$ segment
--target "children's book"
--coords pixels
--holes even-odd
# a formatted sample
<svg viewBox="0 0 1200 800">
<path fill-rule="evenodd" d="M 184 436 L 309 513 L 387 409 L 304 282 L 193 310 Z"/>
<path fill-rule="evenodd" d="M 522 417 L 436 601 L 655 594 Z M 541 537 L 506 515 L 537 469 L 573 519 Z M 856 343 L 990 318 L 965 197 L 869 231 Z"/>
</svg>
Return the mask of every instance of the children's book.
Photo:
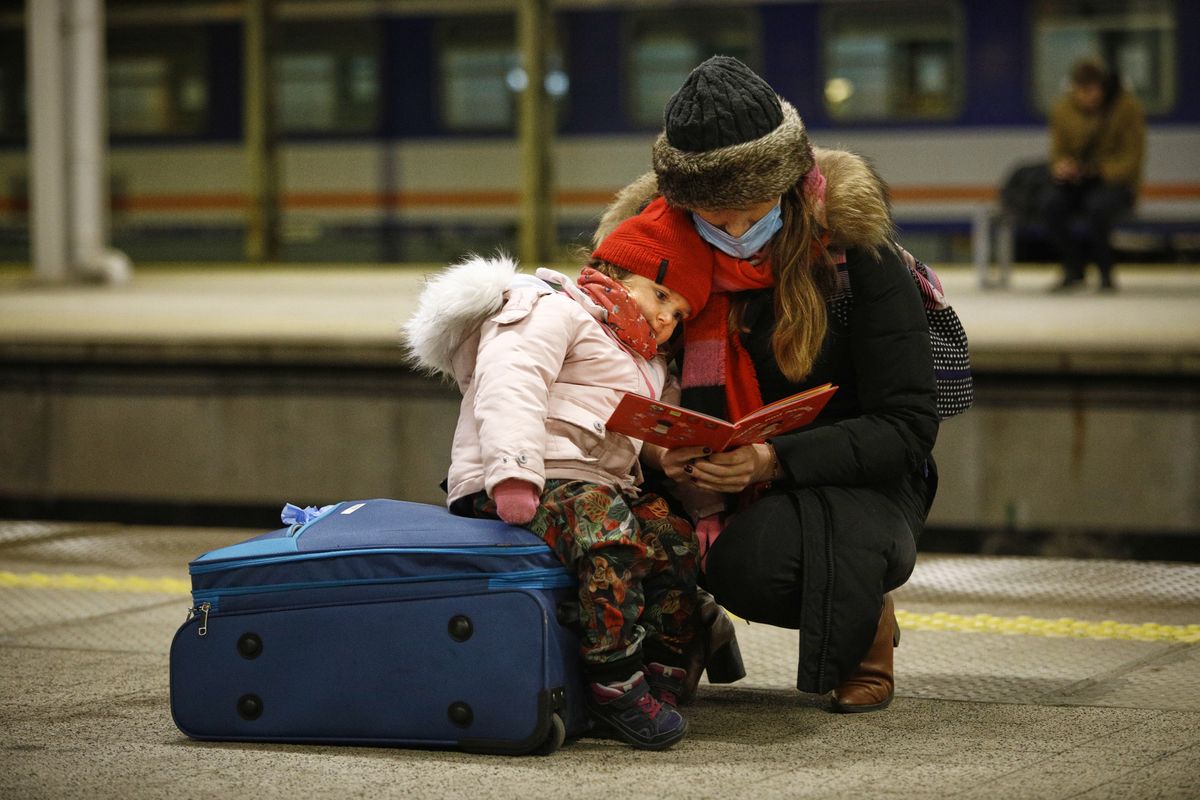
<svg viewBox="0 0 1200 800">
<path fill-rule="evenodd" d="M 770 437 L 807 425 L 817 416 L 838 388 L 833 384 L 825 384 L 765 406 L 733 423 L 714 417 L 631 393 L 626 393 L 608 420 L 607 429 L 668 448 L 690 446 L 706 446 L 717 452 L 765 440 Z"/>
</svg>

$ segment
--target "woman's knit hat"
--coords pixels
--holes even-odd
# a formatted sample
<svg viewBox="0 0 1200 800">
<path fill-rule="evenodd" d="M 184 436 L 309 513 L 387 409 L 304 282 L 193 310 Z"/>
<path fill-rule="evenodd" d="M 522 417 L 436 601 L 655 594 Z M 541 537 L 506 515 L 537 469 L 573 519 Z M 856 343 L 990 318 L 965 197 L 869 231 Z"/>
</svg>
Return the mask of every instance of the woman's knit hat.
<svg viewBox="0 0 1200 800">
<path fill-rule="evenodd" d="M 594 250 L 592 257 L 649 279 L 682 295 L 690 305 L 692 317 L 706 304 L 711 291 L 715 252 L 698 234 L 688 212 L 670 206 L 661 198 L 656 198 L 639 214 L 623 221 Z"/>
<path fill-rule="evenodd" d="M 777 198 L 793 185 L 814 165 L 812 152 L 803 123 L 793 106 L 780 98 L 763 79 L 734 57 L 714 56 L 695 68 L 664 108 L 664 130 L 656 139 L 651 156 L 661 194 L 673 205 L 687 208 L 712 209 L 742 208 Z"/>
</svg>

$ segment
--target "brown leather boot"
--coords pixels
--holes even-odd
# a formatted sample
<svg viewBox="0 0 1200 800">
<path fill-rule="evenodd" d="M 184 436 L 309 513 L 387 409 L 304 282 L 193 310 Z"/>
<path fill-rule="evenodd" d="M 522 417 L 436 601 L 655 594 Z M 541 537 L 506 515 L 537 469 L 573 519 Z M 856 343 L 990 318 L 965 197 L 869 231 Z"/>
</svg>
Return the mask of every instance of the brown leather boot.
<svg viewBox="0 0 1200 800">
<path fill-rule="evenodd" d="M 687 675 L 679 699 L 681 705 L 690 702 L 694 695 L 702 673 L 707 673 L 710 683 L 719 684 L 733 683 L 743 678 L 746 674 L 736 637 L 736 632 L 732 620 L 709 593 L 701 589 L 698 593 L 697 612 L 699 627 L 696 637 L 688 651 Z"/>
<path fill-rule="evenodd" d="M 833 708 L 842 713 L 860 713 L 885 709 L 892 702 L 894 691 L 893 648 L 898 645 L 899 629 L 895 619 L 894 604 L 890 594 L 885 594 L 883 606 L 875 637 L 865 657 L 852 674 L 833 691 Z"/>
</svg>

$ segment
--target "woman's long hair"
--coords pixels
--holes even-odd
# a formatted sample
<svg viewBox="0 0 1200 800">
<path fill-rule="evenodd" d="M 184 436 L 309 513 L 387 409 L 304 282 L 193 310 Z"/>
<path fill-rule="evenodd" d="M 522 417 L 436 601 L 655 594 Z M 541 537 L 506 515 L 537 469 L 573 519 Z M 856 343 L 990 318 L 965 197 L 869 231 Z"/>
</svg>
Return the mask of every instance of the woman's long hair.
<svg viewBox="0 0 1200 800">
<path fill-rule="evenodd" d="M 826 334 L 828 323 L 826 302 L 836 288 L 836 266 L 821 237 L 822 232 L 804 194 L 800 180 L 781 197 L 782 228 L 772 241 L 770 257 L 775 279 L 774 301 L 775 319 L 772 347 L 775 359 L 783 375 L 791 381 L 798 382 L 810 373 Z M 731 325 L 742 330 L 742 304 L 735 304 L 731 311 Z"/>
</svg>

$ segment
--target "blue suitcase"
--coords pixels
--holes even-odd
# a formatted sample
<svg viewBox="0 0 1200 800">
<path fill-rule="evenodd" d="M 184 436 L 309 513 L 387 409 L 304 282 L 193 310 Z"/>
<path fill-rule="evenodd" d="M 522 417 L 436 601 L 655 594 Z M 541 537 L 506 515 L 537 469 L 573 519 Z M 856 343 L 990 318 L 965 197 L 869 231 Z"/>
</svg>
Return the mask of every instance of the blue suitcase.
<svg viewBox="0 0 1200 800">
<path fill-rule="evenodd" d="M 500 753 L 551 752 L 587 727 L 574 621 L 578 615 L 576 580 L 546 545 L 531 532 L 496 521 L 455 517 L 441 507 L 378 498 L 331 505 L 287 527 L 203 555 L 191 562 L 193 609 L 171 644 L 170 693 L 172 715 L 179 729 L 194 739 L 434 746 Z"/>
</svg>

